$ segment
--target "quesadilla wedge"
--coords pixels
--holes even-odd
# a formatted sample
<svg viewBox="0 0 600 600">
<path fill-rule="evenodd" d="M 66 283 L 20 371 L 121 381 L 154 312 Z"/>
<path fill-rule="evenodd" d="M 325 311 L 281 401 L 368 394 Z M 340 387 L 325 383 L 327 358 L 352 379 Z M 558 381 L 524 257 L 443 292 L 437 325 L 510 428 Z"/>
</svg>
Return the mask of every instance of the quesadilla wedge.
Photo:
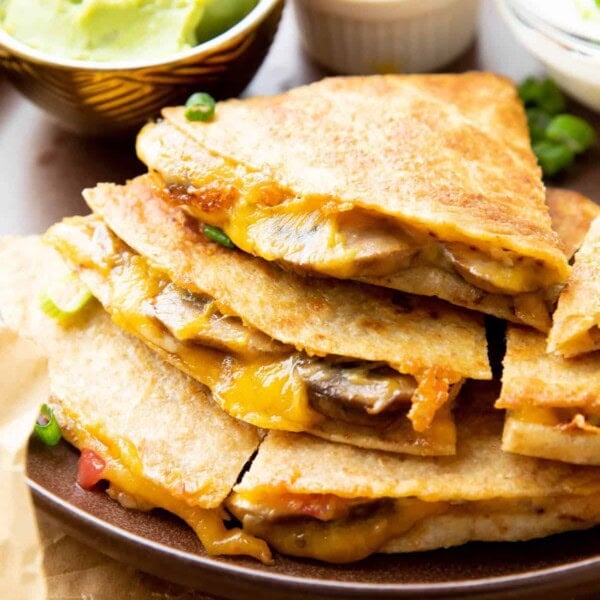
<svg viewBox="0 0 600 600">
<path fill-rule="evenodd" d="M 402 296 L 393 292 L 341 281 L 309 280 L 233 249 L 222 248 L 184 221 L 180 210 L 165 203 L 149 177 L 141 177 L 126 186 L 102 185 L 84 194 L 97 216 L 68 219 L 50 229 L 46 236 L 77 271 L 119 325 L 142 339 L 163 357 L 209 387 L 217 403 L 231 415 L 261 427 L 307 432 L 336 441 L 393 451 L 429 455 L 454 453 L 455 432 L 450 403 L 465 377 L 491 378 L 483 326 L 477 316 L 462 312 L 440 302 Z"/>
<path fill-rule="evenodd" d="M 507 408 L 502 444 L 504 451 L 581 464 L 600 465 L 600 431 L 598 427 L 600 408 L 600 351 L 572 360 L 548 353 L 546 336 L 509 325 L 500 399 L 496 403 L 497 408 Z M 600 210 L 592 201 L 574 192 L 556 189 L 547 191 L 547 200 L 552 218 L 552 226 L 559 234 L 568 256 L 572 256 L 582 243 L 590 224 Z"/>
<path fill-rule="evenodd" d="M 546 188 L 546 202 L 548 206 L 553 229 L 558 235 L 566 256 L 570 259 L 581 245 L 594 219 L 600 216 L 600 206 L 588 198 L 574 191 L 558 188 Z"/>
<path fill-rule="evenodd" d="M 508 409 L 502 447 L 505 451 L 580 464 L 600 465 L 600 351 L 569 359 L 546 352 L 546 338 L 541 333 L 510 325 L 507 332 L 507 348 L 503 363 L 502 390 L 495 407 Z"/>
<path fill-rule="evenodd" d="M 548 352 L 556 352 L 565 357 L 572 357 L 586 353 L 600 350 L 600 216 L 592 224 L 580 248 L 575 255 L 574 266 L 567 285 L 559 297 L 557 308 L 553 316 L 553 325 L 548 338 Z"/>
<path fill-rule="evenodd" d="M 266 540 L 271 547 L 283 553 L 339 563 L 357 560 L 377 552 L 411 552 L 446 547 L 473 541 L 507 541 L 526 540 L 572 529 L 588 528 L 600 522 L 600 468 L 569 465 L 505 453 L 500 448 L 502 414 L 492 408 L 493 386 L 468 383 L 468 394 L 462 394 L 457 407 L 458 447 L 456 456 L 431 458 L 399 456 L 334 444 L 300 434 L 269 432 L 251 466 L 226 504 L 243 524 L 244 530 Z"/>
<path fill-rule="evenodd" d="M 568 278 L 569 267 L 550 224 L 540 172 L 530 146 L 524 110 L 510 81 L 488 73 L 469 73 L 458 75 L 423 75 L 332 78 L 273 97 L 220 102 L 213 122 L 188 122 L 183 107 L 163 110 L 164 122 L 148 125 L 138 137 L 138 154 L 161 184 L 167 197 L 203 223 L 221 227 L 240 249 L 297 271 L 358 280 L 419 295 L 437 296 L 449 302 L 547 331 L 550 325 L 549 310 L 557 296 L 557 287 Z"/>
<path fill-rule="evenodd" d="M 48 356 L 52 397 L 49 401 L 67 440 L 82 451 L 80 462 L 80 482 L 88 486 L 101 478 L 110 481 L 108 493 L 128 508 L 148 509 L 159 507 L 178 515 L 192 527 L 209 554 L 245 554 L 269 563 L 271 554 L 265 543 L 238 529 L 227 529 L 222 521 L 226 515 L 222 505 L 243 468 L 258 446 L 260 439 L 257 429 L 233 419 L 216 407 L 203 387 L 161 360 L 143 344 L 121 331 L 94 301 L 63 326 L 41 311 L 39 295 L 52 284 L 55 293 L 61 293 L 61 285 L 67 286 L 70 271 L 57 254 L 34 237 L 0 240 L 0 312 L 5 323 L 24 336 L 34 339 Z"/>
</svg>

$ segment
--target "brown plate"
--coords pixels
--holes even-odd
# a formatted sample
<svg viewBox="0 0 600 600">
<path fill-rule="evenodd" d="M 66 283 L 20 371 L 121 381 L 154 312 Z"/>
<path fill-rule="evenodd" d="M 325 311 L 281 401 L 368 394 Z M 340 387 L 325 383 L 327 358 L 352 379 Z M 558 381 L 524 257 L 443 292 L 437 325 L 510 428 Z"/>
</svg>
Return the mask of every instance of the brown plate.
<svg viewBox="0 0 600 600">
<path fill-rule="evenodd" d="M 266 567 L 251 559 L 210 557 L 204 552 L 194 533 L 182 521 L 163 511 L 142 512 L 125 509 L 108 497 L 102 490 L 84 491 L 75 484 L 78 452 L 64 442 L 51 449 L 32 438 L 29 448 L 28 470 L 29 482 L 37 505 L 60 521 L 68 533 L 100 551 L 154 575 L 226 598 L 245 599 L 250 597 L 289 600 L 331 598 L 456 598 L 536 598 L 551 594 L 549 598 L 593 597 L 594 592 L 600 593 L 600 529 L 558 535 L 526 543 L 472 543 L 459 548 L 407 555 L 376 556 L 349 566 L 339 566 L 277 556 L 274 566 Z"/>
</svg>

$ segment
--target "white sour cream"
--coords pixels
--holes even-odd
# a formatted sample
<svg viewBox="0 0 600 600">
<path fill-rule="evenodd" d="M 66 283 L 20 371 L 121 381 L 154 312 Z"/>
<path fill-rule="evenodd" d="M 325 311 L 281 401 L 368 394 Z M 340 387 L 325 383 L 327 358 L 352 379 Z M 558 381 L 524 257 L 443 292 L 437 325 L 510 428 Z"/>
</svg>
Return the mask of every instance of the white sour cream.
<svg viewBox="0 0 600 600">
<path fill-rule="evenodd" d="M 552 25 L 558 28 L 578 36 L 600 43 L 600 9 L 594 0 L 516 0 L 515 4 L 520 5 Z"/>
</svg>

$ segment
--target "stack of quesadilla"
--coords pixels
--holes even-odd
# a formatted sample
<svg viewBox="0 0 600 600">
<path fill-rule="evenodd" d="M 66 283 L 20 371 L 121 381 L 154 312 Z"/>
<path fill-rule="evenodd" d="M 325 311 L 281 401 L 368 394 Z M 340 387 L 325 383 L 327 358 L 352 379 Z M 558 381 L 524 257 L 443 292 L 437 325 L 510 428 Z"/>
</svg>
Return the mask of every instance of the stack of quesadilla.
<svg viewBox="0 0 600 600">
<path fill-rule="evenodd" d="M 568 530 L 589 527 L 600 522 L 600 468 L 580 467 L 505 453 L 499 448 L 503 414 L 490 410 L 496 390 L 473 385 L 462 398 L 456 415 L 459 426 L 457 456 L 433 458 L 392 456 L 283 432 L 270 432 L 250 468 L 226 504 L 248 532 L 268 541 L 270 546 L 286 554 L 312 557 L 331 562 L 346 562 L 359 559 L 375 552 L 412 552 L 462 544 L 471 540 L 492 541 L 523 540 Z"/>
<path fill-rule="evenodd" d="M 465 378 L 491 379 L 482 319 L 431 299 L 421 301 L 390 291 L 357 284 L 305 278 L 274 265 L 209 241 L 177 208 L 169 205 L 147 175 L 124 186 L 102 185 L 84 194 L 96 215 L 66 220 L 50 229 L 46 237 L 72 265 L 120 326 L 142 339 L 165 358 L 210 388 L 217 403 L 229 414 L 260 427 L 309 432 L 331 440 L 380 449 L 424 455 L 446 455 L 455 453 L 455 431 L 450 404 Z"/>
<path fill-rule="evenodd" d="M 43 343 L 51 356 L 52 402 L 66 438 L 101 465 L 96 478 L 108 479 L 109 493 L 128 507 L 162 507 L 181 516 L 196 530 L 208 553 L 244 553 L 269 562 L 267 542 L 274 550 L 333 562 L 349 562 L 376 552 L 410 552 L 479 541 L 523 540 L 600 523 L 597 353 L 569 359 L 544 352 L 551 312 L 570 271 L 566 254 L 579 245 L 596 208 L 586 199 L 551 190 L 546 203 L 524 116 L 512 84 L 492 74 L 335 78 L 271 98 L 221 102 L 211 123 L 186 121 L 184 109 L 165 109 L 162 121 L 145 126 L 138 139 L 138 152 L 151 171 L 123 185 L 101 184 L 83 193 L 93 213 L 54 224 L 42 239 L 7 240 L 0 247 L 0 314 L 16 330 Z M 61 325 L 39 309 L 37 296 L 73 277 L 97 298 Z M 492 384 L 482 312 L 512 321 L 499 401 L 498 388 Z M 577 221 L 566 217 L 574 202 L 585 208 Z M 243 529 L 224 526 L 225 507 Z"/>
</svg>

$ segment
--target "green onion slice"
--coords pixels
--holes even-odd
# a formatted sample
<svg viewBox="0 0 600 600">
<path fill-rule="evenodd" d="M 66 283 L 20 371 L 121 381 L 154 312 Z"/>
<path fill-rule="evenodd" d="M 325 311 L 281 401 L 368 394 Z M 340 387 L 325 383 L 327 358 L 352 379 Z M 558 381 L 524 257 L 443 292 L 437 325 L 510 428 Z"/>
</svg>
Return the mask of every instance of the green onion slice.
<svg viewBox="0 0 600 600">
<path fill-rule="evenodd" d="M 532 142 L 540 141 L 546 138 L 546 130 L 553 117 L 542 109 L 536 108 L 528 108 L 526 111 L 528 126 Z"/>
<path fill-rule="evenodd" d="M 567 145 L 544 140 L 533 144 L 534 152 L 545 176 L 551 176 L 556 174 L 560 171 L 567 167 L 573 162 L 575 155 L 573 151 Z"/>
<path fill-rule="evenodd" d="M 555 83 L 550 79 L 545 79 L 541 80 L 530 77 L 522 82 L 518 89 L 519 96 L 526 106 L 532 106 L 540 108 L 552 115 L 560 113 L 564 111 L 566 107 L 565 99 L 562 93 Z"/>
<path fill-rule="evenodd" d="M 596 138 L 596 134 L 592 126 L 584 120 L 573 115 L 567 114 L 560 114 L 551 120 L 546 129 L 546 135 L 549 140 L 567 145 L 574 153 L 581 153 L 588 149 L 594 142 Z"/>
<path fill-rule="evenodd" d="M 219 244 L 228 248 L 236 248 L 232 241 L 225 232 L 221 229 L 215 226 L 205 225 L 204 228 L 204 234 L 211 240 Z"/>
<path fill-rule="evenodd" d="M 526 105 L 532 105 L 537 104 L 537 100 L 539 96 L 540 92 L 540 84 L 538 80 L 532 77 L 527 77 L 518 87 L 518 94 L 522 101 Z"/>
<path fill-rule="evenodd" d="M 40 307 L 45 314 L 50 317 L 61 323 L 67 322 L 84 308 L 92 298 L 91 292 L 77 276 L 71 274 L 42 291 L 39 296 Z"/>
<path fill-rule="evenodd" d="M 50 446 L 56 446 L 62 437 L 61 430 L 51 407 L 47 404 L 43 404 L 40 411 L 36 424 L 34 426 L 34 431 L 43 443 Z"/>
<path fill-rule="evenodd" d="M 185 107 L 185 116 L 188 121 L 209 121 L 214 117 L 216 104 L 214 99 L 208 94 L 199 92 L 191 95 L 186 102 Z"/>
</svg>

